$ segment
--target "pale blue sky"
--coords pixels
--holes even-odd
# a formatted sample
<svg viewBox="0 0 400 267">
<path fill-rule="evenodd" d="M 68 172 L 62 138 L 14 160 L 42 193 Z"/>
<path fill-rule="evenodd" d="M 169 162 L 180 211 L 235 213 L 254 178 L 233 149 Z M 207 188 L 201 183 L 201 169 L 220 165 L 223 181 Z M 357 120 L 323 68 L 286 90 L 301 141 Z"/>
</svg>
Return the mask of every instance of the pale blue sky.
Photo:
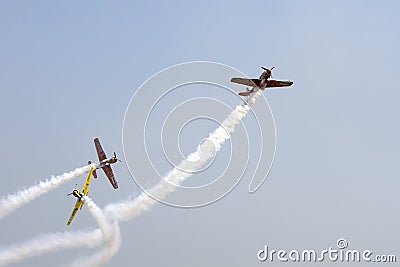
<svg viewBox="0 0 400 267">
<path fill-rule="evenodd" d="M 122 155 L 122 124 L 125 110 L 133 93 L 150 76 L 166 67 L 187 61 L 206 60 L 227 64 L 253 77 L 260 75 L 260 65 L 275 66 L 274 78 L 294 80 L 294 86 L 290 89 L 264 92 L 274 114 L 278 133 L 276 158 L 268 180 L 255 195 L 247 195 L 248 177 L 230 195 L 212 206 L 191 210 L 175 209 L 160 205 L 132 221 L 121 225 L 122 248 L 107 266 L 130 266 L 142 264 L 148 266 L 260 266 L 264 264 L 257 261 L 256 252 L 265 245 L 278 249 L 326 248 L 335 244 L 337 238 L 346 237 L 353 248 L 368 248 L 380 253 L 400 254 L 398 249 L 400 217 L 397 213 L 400 189 L 398 160 L 400 128 L 398 122 L 400 92 L 398 82 L 400 35 L 400 4 L 396 1 L 205 1 L 188 3 L 181 1 L 150 2 L 116 1 L 3 1 L 0 5 L 0 122 L 1 196 L 38 181 L 85 164 L 88 159 L 96 159 L 92 138 L 99 136 L 107 153 Z M 63 231 L 74 201 L 65 196 L 79 179 L 36 200 L 0 221 L 0 247 L 19 242 L 47 232 Z M 114 168 L 121 188 L 114 192 L 103 176 L 94 182 L 91 195 L 99 205 L 127 198 L 132 192 L 140 194 L 123 163 Z M 15 266 L 52 265 L 76 256 L 83 256 L 93 251 L 68 250 L 21 262 Z M 96 224 L 86 209 L 76 216 L 72 230 L 93 228 Z"/>
</svg>

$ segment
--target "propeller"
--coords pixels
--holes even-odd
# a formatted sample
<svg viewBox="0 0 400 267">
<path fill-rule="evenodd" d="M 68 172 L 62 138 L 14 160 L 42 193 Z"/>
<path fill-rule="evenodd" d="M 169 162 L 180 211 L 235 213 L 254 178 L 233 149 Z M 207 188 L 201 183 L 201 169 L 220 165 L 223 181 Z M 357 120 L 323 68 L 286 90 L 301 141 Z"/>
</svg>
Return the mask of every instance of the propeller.
<svg viewBox="0 0 400 267">
<path fill-rule="evenodd" d="M 122 162 L 118 157 L 117 159 L 116 152 L 114 152 L 114 159 L 115 157 L 118 161 Z"/>
<path fill-rule="evenodd" d="M 73 194 L 73 192 L 72 192 L 68 194 L 66 195 L 68 196 Z M 75 186 L 74 190 L 77 189 L 77 184 L 75 184 Z"/>
<path fill-rule="evenodd" d="M 268 69 L 262 66 L 261 68 L 266 71 L 268 72 L 269 70 L 270 74 L 271 79 L 272 77 L 272 71 L 275 67 L 270 68 L 272 69 Z"/>
</svg>

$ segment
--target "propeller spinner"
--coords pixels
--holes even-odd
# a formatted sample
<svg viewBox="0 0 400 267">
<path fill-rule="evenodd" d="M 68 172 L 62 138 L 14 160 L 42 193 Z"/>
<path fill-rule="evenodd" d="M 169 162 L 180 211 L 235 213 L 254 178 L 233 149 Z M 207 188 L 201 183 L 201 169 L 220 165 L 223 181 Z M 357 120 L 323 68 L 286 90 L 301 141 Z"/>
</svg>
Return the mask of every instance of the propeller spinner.
<svg viewBox="0 0 400 267">
<path fill-rule="evenodd" d="M 268 69 L 262 66 L 261 68 L 269 74 L 269 77 L 273 78 L 272 77 L 272 71 L 275 67 L 270 68 L 272 69 Z"/>
</svg>

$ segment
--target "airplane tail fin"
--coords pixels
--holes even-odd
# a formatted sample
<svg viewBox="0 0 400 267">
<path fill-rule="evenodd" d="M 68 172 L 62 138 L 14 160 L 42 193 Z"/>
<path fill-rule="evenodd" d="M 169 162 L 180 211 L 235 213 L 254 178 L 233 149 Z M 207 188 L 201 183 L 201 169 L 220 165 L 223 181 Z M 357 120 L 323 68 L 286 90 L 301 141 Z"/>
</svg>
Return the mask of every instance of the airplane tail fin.
<svg viewBox="0 0 400 267">
<path fill-rule="evenodd" d="M 97 174 L 95 168 L 92 173 L 93 177 L 96 178 L 97 178 Z M 88 165 L 89 165 L 93 162 L 90 161 L 88 161 Z"/>
</svg>

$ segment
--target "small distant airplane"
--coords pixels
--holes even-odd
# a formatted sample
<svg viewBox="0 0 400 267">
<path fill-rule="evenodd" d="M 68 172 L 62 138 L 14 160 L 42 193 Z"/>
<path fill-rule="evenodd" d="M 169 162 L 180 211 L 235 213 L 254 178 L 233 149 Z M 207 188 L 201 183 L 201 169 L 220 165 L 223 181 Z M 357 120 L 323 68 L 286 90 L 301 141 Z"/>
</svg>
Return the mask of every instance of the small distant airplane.
<svg viewBox="0 0 400 267">
<path fill-rule="evenodd" d="M 95 170 L 95 169 L 92 165 L 89 172 L 84 185 L 83 186 L 81 191 L 80 191 L 77 189 L 75 189 L 70 193 L 66 196 L 72 195 L 78 198 L 75 205 L 73 210 L 71 214 L 67 223 L 67 225 L 70 225 L 75 216 L 76 212 L 83 207 L 84 204 L 83 197 L 88 195 L 88 188 L 90 181 L 92 175 Z"/>
<path fill-rule="evenodd" d="M 288 81 L 270 80 L 268 79 L 272 78 L 272 70 L 275 68 L 268 69 L 264 67 L 261 67 L 264 71 L 258 79 L 238 78 L 233 78 L 232 77 L 231 82 L 235 83 L 249 86 L 253 87 L 250 91 L 247 87 L 245 92 L 240 92 L 239 95 L 242 96 L 248 96 L 252 93 L 253 93 L 255 87 L 260 89 L 263 90 L 268 87 L 283 87 L 290 86 L 294 83 L 292 81 Z"/>
<path fill-rule="evenodd" d="M 114 156 L 108 159 L 102 147 L 98 138 L 95 138 L 94 141 L 99 160 L 98 166 L 96 166 L 96 169 L 102 168 L 110 182 L 114 189 L 118 189 L 118 184 L 116 180 L 112 169 L 110 165 L 115 163 L 118 161 L 122 161 L 117 158 L 115 151 Z M 95 169 L 93 172 L 93 176 L 97 179 L 97 174 Z M 93 162 L 89 161 L 88 162 L 89 165 Z"/>
</svg>

